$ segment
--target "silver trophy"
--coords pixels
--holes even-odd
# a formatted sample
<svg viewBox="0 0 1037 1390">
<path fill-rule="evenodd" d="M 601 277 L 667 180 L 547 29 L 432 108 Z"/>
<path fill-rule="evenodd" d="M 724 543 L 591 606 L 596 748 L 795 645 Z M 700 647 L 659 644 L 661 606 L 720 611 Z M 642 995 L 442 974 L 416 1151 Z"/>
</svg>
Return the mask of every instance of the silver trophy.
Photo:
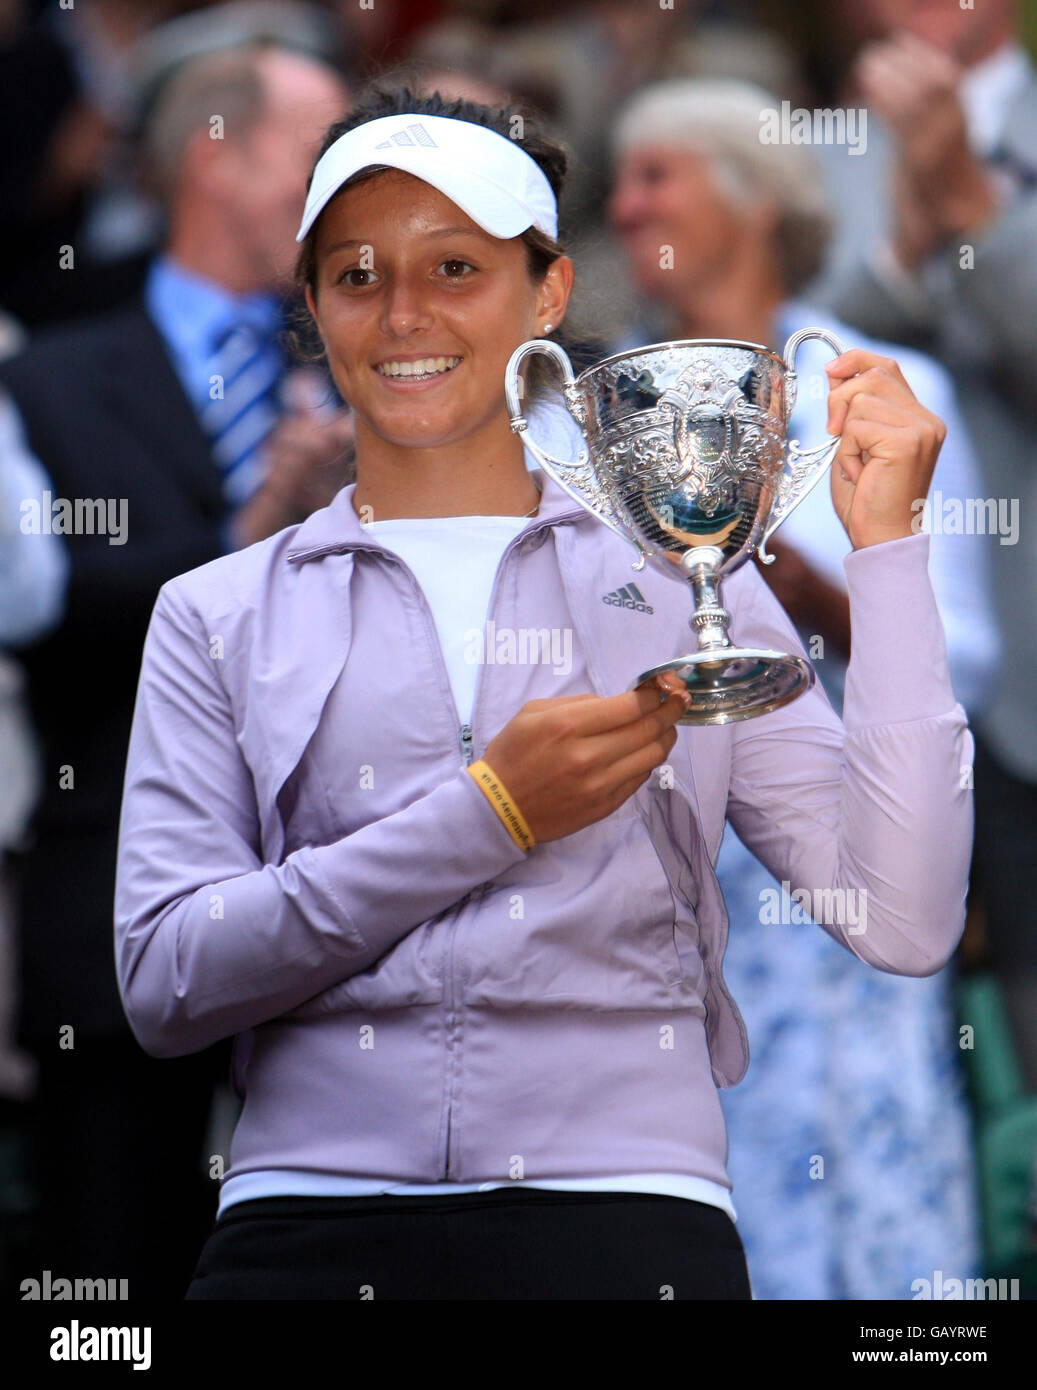
<svg viewBox="0 0 1037 1390">
<path fill-rule="evenodd" d="M 840 355 L 845 349 L 835 336 L 819 328 L 806 328 L 791 335 L 781 356 L 760 345 L 734 340 L 689 340 L 658 343 L 608 357 L 575 377 L 567 353 L 549 340 L 530 340 L 515 350 L 507 365 L 505 387 L 511 426 L 541 466 L 566 492 L 640 552 L 633 568 L 640 571 L 648 560 L 658 571 L 692 585 L 694 608 L 689 624 L 697 634 L 697 650 L 643 671 L 629 688 L 635 688 L 666 672 L 676 672 L 693 698 L 681 724 L 723 724 L 762 715 L 790 702 L 814 684 L 814 668 L 801 657 L 777 651 L 733 646 L 728 633 L 729 616 L 719 594 L 721 579 L 746 563 L 758 549 L 762 562 L 772 563 L 765 541 L 823 475 L 839 446 L 836 436 L 810 451 L 787 439 L 788 420 L 796 398 L 795 354 L 805 339 L 822 339 Z M 545 454 L 528 435 L 521 407 L 522 384 L 518 371 L 526 358 L 541 352 L 562 369 L 564 401 L 589 446 L 569 462 Z"/>
</svg>

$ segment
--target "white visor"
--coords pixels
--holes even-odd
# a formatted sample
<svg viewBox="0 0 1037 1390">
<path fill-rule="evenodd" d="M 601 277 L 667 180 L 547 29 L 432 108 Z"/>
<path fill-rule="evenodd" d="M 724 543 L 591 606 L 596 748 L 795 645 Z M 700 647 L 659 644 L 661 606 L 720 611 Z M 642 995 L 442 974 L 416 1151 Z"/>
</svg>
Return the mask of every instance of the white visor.
<svg viewBox="0 0 1037 1390">
<path fill-rule="evenodd" d="M 321 156 L 313 173 L 296 242 L 301 242 L 325 206 L 346 180 L 363 168 L 380 164 L 408 172 L 441 191 L 486 232 L 503 239 L 513 238 L 534 224 L 550 236 L 557 238 L 557 202 L 544 172 L 517 143 L 482 126 L 460 119 L 413 114 L 380 117 L 344 134 Z"/>
</svg>

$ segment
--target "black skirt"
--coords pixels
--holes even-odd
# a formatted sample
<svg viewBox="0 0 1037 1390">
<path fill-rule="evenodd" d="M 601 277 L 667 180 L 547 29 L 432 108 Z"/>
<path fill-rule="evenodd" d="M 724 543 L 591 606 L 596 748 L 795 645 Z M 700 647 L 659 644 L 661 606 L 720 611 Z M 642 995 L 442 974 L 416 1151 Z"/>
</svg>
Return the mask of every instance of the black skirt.
<svg viewBox="0 0 1037 1390">
<path fill-rule="evenodd" d="M 348 1197 L 272 1197 L 236 1203 L 219 1219 L 203 1248 L 186 1299 L 433 1299 L 437 1300 L 572 1299 L 752 1299 L 745 1252 L 734 1222 L 722 1208 L 670 1195 L 611 1192 L 569 1192 L 525 1187 L 456 1195 Z"/>
</svg>

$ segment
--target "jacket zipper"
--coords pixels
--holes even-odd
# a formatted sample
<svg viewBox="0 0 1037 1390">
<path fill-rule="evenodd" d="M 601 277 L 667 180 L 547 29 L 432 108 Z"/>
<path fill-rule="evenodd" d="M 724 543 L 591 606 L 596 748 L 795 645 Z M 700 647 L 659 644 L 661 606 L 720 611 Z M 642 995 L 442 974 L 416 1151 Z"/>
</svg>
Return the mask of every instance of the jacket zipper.
<svg viewBox="0 0 1037 1390">
<path fill-rule="evenodd" d="M 294 554 L 288 558 L 296 561 L 343 549 L 366 550 L 379 554 L 398 565 L 409 577 L 420 599 L 423 615 L 433 648 L 439 658 L 441 672 L 454 717 L 458 722 L 459 746 L 465 767 L 472 763 L 474 742 L 474 717 L 482 683 L 482 669 L 477 674 L 473 702 L 472 722 L 460 723 L 433 617 L 426 598 L 412 570 L 401 558 L 386 548 L 370 544 L 335 543 Z M 449 1033 L 457 1026 L 459 1016 L 455 1009 L 454 949 L 464 906 L 485 896 L 487 885 L 483 884 L 471 890 L 460 902 L 450 932 L 447 950 L 447 1014 L 448 1048 L 452 1058 L 457 1056 Z M 524 529 L 508 543 L 501 555 L 487 607 L 487 618 L 492 614 L 498 590 L 500 576 L 514 549 L 532 534 L 582 513 L 583 509 L 577 507 L 572 512 L 544 520 L 537 526 Z M 448 1085 L 444 1180 L 455 1180 L 455 1174 L 452 1170 L 453 1102 L 452 1091 L 455 1073 L 452 1069 Z"/>
<path fill-rule="evenodd" d="M 454 959 L 460 923 L 463 916 L 463 910 L 456 913 L 450 932 L 447 953 L 448 1001 L 448 1030 L 458 1026 L 461 1012 L 456 1009 Z M 474 748 L 474 721 L 483 682 L 484 666 L 477 673 L 473 695 L 471 722 L 461 723 L 459 730 L 459 740 L 465 767 L 472 763 Z M 444 1181 L 456 1180 L 456 1174 L 453 1170 L 453 1084 L 456 1072 L 452 1070 L 447 1099 L 446 1149 L 444 1173 Z M 511 540 L 503 551 L 496 571 L 487 606 L 486 621 L 492 616 L 498 592 L 500 577 L 518 543 L 528 537 L 531 531 L 525 530 Z M 470 890 L 463 901 L 462 908 L 472 903 L 480 904 L 488 889 L 488 885 L 484 883 Z"/>
<path fill-rule="evenodd" d="M 473 738 L 471 724 L 465 723 L 460 726 L 460 743 L 465 765 L 470 765 L 473 759 Z M 451 1179 L 451 1158 L 452 1116 L 453 1110 L 452 1099 L 448 1093 L 447 1121 L 445 1145 L 446 1149 L 445 1178 Z M 451 958 L 450 983 L 450 1009 L 448 1026 L 453 1028 L 453 975 Z M 456 919 L 451 932 L 450 949 L 452 957 L 453 942 L 456 931 Z M 470 892 L 465 901 L 470 900 L 472 895 Z"/>
</svg>

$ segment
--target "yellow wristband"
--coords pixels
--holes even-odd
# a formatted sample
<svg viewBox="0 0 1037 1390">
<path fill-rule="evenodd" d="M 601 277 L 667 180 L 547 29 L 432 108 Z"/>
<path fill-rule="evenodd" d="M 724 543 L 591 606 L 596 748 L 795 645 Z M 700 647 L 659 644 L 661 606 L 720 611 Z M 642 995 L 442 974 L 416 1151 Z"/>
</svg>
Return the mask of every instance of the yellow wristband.
<svg viewBox="0 0 1037 1390">
<path fill-rule="evenodd" d="M 536 843 L 525 821 L 497 776 L 484 760 L 478 760 L 467 767 L 468 772 L 486 796 L 516 843 L 527 852 Z"/>
</svg>

